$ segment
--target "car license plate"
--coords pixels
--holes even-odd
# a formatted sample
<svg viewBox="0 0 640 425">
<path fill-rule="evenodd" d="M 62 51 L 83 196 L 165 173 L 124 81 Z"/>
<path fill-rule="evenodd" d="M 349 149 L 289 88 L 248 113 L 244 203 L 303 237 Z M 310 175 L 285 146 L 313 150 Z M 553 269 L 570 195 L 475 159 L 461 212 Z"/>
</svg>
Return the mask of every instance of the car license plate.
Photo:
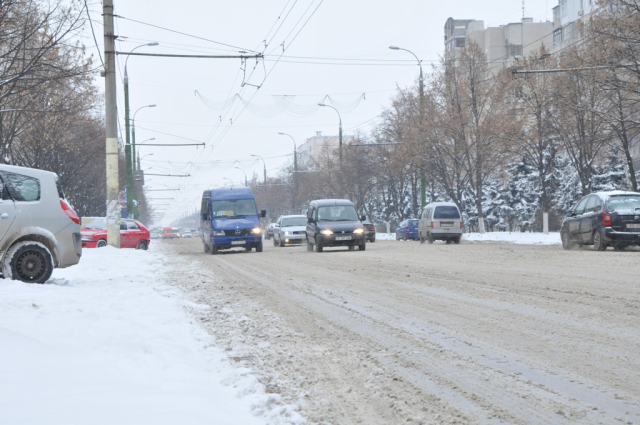
<svg viewBox="0 0 640 425">
<path fill-rule="evenodd" d="M 242 245 L 246 244 L 246 241 L 244 240 L 240 240 L 236 241 L 232 241 L 231 244 L 234 245 Z"/>
<path fill-rule="evenodd" d="M 350 240 L 353 238 L 350 236 L 336 236 L 335 239 L 337 241 Z"/>
<path fill-rule="evenodd" d="M 453 226 L 453 222 L 448 221 L 446 222 L 440 222 L 440 227 L 448 227 Z"/>
</svg>

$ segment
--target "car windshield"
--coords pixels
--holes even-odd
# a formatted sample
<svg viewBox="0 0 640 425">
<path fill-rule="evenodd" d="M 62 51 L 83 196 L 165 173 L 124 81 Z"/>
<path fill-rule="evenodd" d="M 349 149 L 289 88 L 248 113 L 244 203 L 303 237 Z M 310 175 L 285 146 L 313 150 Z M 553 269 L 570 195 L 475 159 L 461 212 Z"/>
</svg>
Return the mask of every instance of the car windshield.
<svg viewBox="0 0 640 425">
<path fill-rule="evenodd" d="M 257 208 L 254 199 L 239 199 L 237 200 L 232 200 L 212 201 L 211 205 L 212 217 L 236 217 L 253 216 L 257 215 Z"/>
<path fill-rule="evenodd" d="M 302 226 L 306 226 L 307 218 L 304 216 L 300 217 L 297 217 L 283 218 L 282 223 L 282 227 Z"/>
<path fill-rule="evenodd" d="M 418 224 L 418 220 L 409 220 L 408 222 L 408 226 L 417 226 Z"/>
<path fill-rule="evenodd" d="M 98 220 L 94 220 L 83 227 L 86 229 L 103 230 L 107 229 L 105 220 L 104 219 L 100 219 Z"/>
<path fill-rule="evenodd" d="M 631 210 L 635 211 L 640 210 L 640 195 L 624 195 L 622 196 L 613 196 L 609 199 L 607 204 L 608 210 L 612 212 L 614 211 Z"/>
<path fill-rule="evenodd" d="M 434 215 L 434 219 L 456 219 L 460 218 L 458 210 L 455 206 L 439 206 L 435 208 Z"/>
<path fill-rule="evenodd" d="M 319 221 L 357 221 L 358 217 L 354 206 L 350 205 L 337 205 L 333 206 L 319 207 L 317 215 Z"/>
</svg>

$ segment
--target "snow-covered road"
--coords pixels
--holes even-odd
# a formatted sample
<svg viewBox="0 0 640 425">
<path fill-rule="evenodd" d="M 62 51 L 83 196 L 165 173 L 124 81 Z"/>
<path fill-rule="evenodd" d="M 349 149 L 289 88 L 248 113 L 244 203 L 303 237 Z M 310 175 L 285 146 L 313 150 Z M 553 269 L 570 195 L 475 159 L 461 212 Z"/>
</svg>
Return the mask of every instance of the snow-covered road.
<svg viewBox="0 0 640 425">
<path fill-rule="evenodd" d="M 564 252 L 559 245 L 545 246 L 476 243 L 420 245 L 416 242 L 384 241 L 368 244 L 365 252 L 330 249 L 321 254 L 307 252 L 304 247 L 266 247 L 264 253 L 228 253 L 215 256 L 204 254 L 199 239 L 162 242 L 161 250 L 175 253 L 170 260 L 173 278 L 198 303 L 212 308 L 200 318 L 237 365 L 254 369 L 268 390 L 282 395 L 286 403 L 296 404 L 310 423 L 354 424 L 427 423 L 553 423 L 557 424 L 640 423 L 640 356 L 640 290 L 638 252 L 595 252 L 585 249 Z"/>
</svg>

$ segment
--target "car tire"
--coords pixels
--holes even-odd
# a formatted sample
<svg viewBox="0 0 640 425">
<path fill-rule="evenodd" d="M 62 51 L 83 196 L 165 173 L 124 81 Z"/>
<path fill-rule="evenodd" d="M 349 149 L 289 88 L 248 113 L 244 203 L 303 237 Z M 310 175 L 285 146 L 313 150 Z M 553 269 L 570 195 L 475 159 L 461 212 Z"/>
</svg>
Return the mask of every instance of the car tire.
<svg viewBox="0 0 640 425">
<path fill-rule="evenodd" d="M 453 239 L 453 240 L 455 244 L 460 244 L 461 240 L 461 236 L 458 236 Z"/>
<path fill-rule="evenodd" d="M 355 249 L 355 245 L 349 245 L 348 248 L 349 251 L 354 251 Z"/>
<path fill-rule="evenodd" d="M 206 254 L 210 253 L 210 249 L 209 245 L 208 245 L 205 243 L 203 243 L 204 247 L 204 253 Z"/>
<path fill-rule="evenodd" d="M 216 255 L 218 252 L 218 248 L 219 247 L 211 245 L 213 246 L 210 247 L 210 252 L 212 255 Z"/>
<path fill-rule="evenodd" d="M 427 238 L 427 240 L 429 244 L 433 244 L 435 240 L 434 239 L 431 233 L 428 233 Z"/>
<path fill-rule="evenodd" d="M 140 240 L 142 241 L 139 241 L 136 247 L 137 250 L 146 250 L 148 249 L 148 245 L 146 241 L 144 240 Z"/>
<path fill-rule="evenodd" d="M 97 248 L 103 247 L 107 246 L 107 241 L 105 239 L 101 239 L 97 242 L 96 247 Z"/>
<path fill-rule="evenodd" d="M 261 242 L 256 245 L 256 252 L 263 252 L 263 243 Z"/>
<path fill-rule="evenodd" d="M 282 237 L 279 242 L 279 247 L 284 247 L 285 245 L 285 244 L 282 239 Z"/>
<path fill-rule="evenodd" d="M 323 252 L 323 247 L 319 239 L 316 239 L 315 250 L 315 251 L 319 253 Z"/>
<path fill-rule="evenodd" d="M 375 243 L 376 239 L 375 237 L 371 238 L 370 241 L 371 243 Z"/>
<path fill-rule="evenodd" d="M 10 248 L 5 258 L 2 268 L 3 274 L 5 278 L 22 281 L 28 283 L 44 283 L 50 278 L 54 268 L 52 255 L 47 247 L 40 242 L 26 241 L 17 243 Z"/>
<path fill-rule="evenodd" d="M 607 246 L 606 245 L 602 239 L 602 236 L 599 230 L 595 230 L 593 237 L 593 242 L 594 250 L 598 251 L 602 251 L 606 250 Z"/>
<path fill-rule="evenodd" d="M 366 242 L 363 242 L 363 243 L 359 245 L 359 251 L 365 251 L 366 249 Z"/>
<path fill-rule="evenodd" d="M 273 240 L 273 245 L 275 248 L 278 244 L 274 235 Z"/>
<path fill-rule="evenodd" d="M 569 233 L 567 231 L 563 231 L 561 234 L 562 247 L 566 250 L 570 250 L 574 248 L 575 245 L 570 239 Z"/>
<path fill-rule="evenodd" d="M 252 248 L 253 247 L 247 246 L 245 248 L 246 253 L 247 252 L 251 252 Z"/>
</svg>

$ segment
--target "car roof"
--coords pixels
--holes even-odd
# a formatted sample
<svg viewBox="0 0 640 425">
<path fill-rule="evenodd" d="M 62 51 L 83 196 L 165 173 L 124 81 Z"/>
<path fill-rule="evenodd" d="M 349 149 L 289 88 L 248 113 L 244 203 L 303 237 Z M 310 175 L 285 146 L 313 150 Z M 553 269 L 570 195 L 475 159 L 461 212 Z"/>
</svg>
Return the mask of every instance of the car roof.
<svg viewBox="0 0 640 425">
<path fill-rule="evenodd" d="M 425 208 L 431 206 L 458 206 L 453 202 L 443 201 L 440 201 L 436 202 L 432 202 L 426 205 Z"/>
<path fill-rule="evenodd" d="M 38 169 L 18 166 L 12 165 L 8 165 L 2 164 L 0 166 L 0 170 L 3 171 L 39 178 L 49 177 L 53 178 L 57 176 L 55 173 L 49 171 Z"/>
<path fill-rule="evenodd" d="M 306 215 L 282 215 L 281 218 L 306 218 Z"/>
<path fill-rule="evenodd" d="M 598 196 L 602 201 L 606 201 L 609 197 L 613 196 L 626 195 L 635 195 L 640 196 L 640 193 L 636 192 L 626 191 L 616 190 L 612 190 L 614 191 L 606 191 L 591 193 L 594 195 Z"/>
<path fill-rule="evenodd" d="M 346 199 L 322 199 L 318 200 L 314 200 L 309 203 L 318 206 L 333 206 L 331 205 L 340 206 L 344 206 L 348 205 L 353 206 L 352 202 Z"/>
</svg>

